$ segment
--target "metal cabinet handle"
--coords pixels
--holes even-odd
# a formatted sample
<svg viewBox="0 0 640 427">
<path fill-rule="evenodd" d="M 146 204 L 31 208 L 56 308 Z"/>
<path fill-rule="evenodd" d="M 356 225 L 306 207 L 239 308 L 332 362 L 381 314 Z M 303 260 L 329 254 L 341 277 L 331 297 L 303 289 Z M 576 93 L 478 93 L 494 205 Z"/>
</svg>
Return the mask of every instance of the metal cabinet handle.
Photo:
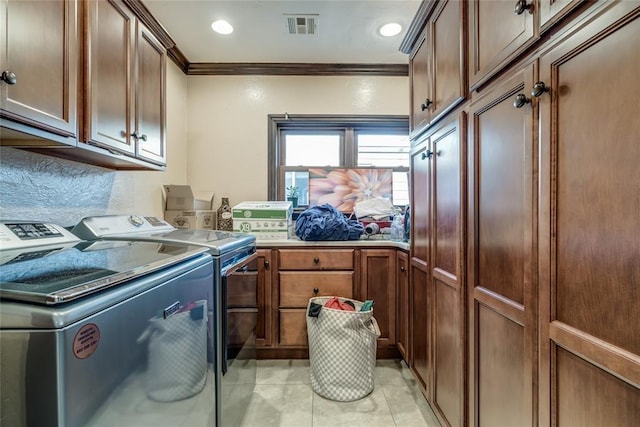
<svg viewBox="0 0 640 427">
<path fill-rule="evenodd" d="M 400 269 L 401 272 L 405 272 L 406 270 L 407 269 L 403 266 L 401 266 Z"/>
<path fill-rule="evenodd" d="M 319 289 L 317 287 L 313 289 L 314 296 L 315 294 L 316 296 L 319 292 Z"/>
<path fill-rule="evenodd" d="M 525 94 L 519 94 L 514 98 L 513 105 L 516 108 L 521 108 L 525 105 L 531 102 L 531 99 L 527 98 Z"/>
<path fill-rule="evenodd" d="M 547 86 L 546 86 L 544 82 L 540 81 L 539 81 L 534 84 L 534 85 L 532 89 L 531 94 L 533 97 L 539 97 L 550 90 L 551 89 Z"/>
<path fill-rule="evenodd" d="M 146 142 L 148 138 L 146 134 L 140 134 L 136 131 L 135 131 L 130 135 L 137 140 L 139 139 Z"/>
<path fill-rule="evenodd" d="M 265 269 L 268 269 L 270 265 L 270 263 L 267 259 L 266 261 L 265 259 L 264 264 Z"/>
<path fill-rule="evenodd" d="M 421 159 L 424 160 L 428 158 L 430 159 L 433 155 L 434 153 L 430 150 L 427 149 L 426 151 L 421 154 Z"/>
<path fill-rule="evenodd" d="M 531 3 L 528 4 L 526 0 L 518 0 L 515 5 L 514 9 L 514 13 L 517 15 L 521 15 L 525 10 L 529 10 L 531 14 L 533 10 L 533 4 Z"/>
<path fill-rule="evenodd" d="M 10 85 L 14 85 L 17 83 L 17 79 L 15 74 L 13 72 L 9 71 L 3 71 L 1 75 L 0 80 Z"/>
<path fill-rule="evenodd" d="M 432 100 L 428 99 L 426 99 L 424 103 L 420 106 L 421 111 L 425 111 L 427 109 L 433 104 Z"/>
<path fill-rule="evenodd" d="M 317 264 L 318 264 L 320 260 L 319 259 L 318 257 L 314 257 L 313 260 L 314 263 Z"/>
</svg>

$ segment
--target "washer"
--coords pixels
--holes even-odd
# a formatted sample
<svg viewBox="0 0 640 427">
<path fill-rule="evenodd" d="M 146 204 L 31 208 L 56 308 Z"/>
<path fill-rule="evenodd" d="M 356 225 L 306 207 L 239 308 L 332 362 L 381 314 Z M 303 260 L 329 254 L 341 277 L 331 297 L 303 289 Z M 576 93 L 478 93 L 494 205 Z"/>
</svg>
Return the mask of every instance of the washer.
<svg viewBox="0 0 640 427">
<path fill-rule="evenodd" d="M 214 276 L 211 285 L 213 300 L 209 302 L 212 309 L 209 313 L 211 329 L 209 358 L 215 369 L 217 386 L 216 401 L 217 426 L 232 426 L 240 423 L 254 390 L 256 375 L 256 359 L 255 332 L 258 312 L 257 305 L 258 284 L 256 242 L 253 235 L 215 230 L 198 230 L 178 229 L 162 219 L 151 216 L 122 215 L 88 217 L 82 220 L 71 231 L 82 240 L 120 240 L 141 241 L 180 245 L 197 245 L 205 247 L 213 258 Z"/>
<path fill-rule="evenodd" d="M 84 242 L 60 226 L 38 222 L 8 221 L 0 224 L 0 396 L 0 411 L 3 425 L 35 427 L 93 427 L 109 425 L 212 426 L 215 419 L 210 403 L 215 390 L 212 371 L 207 366 L 207 305 L 212 296 L 210 284 L 213 279 L 213 260 L 203 247 L 140 242 Z M 188 401 L 193 408 L 203 407 L 202 413 L 183 410 Z"/>
</svg>

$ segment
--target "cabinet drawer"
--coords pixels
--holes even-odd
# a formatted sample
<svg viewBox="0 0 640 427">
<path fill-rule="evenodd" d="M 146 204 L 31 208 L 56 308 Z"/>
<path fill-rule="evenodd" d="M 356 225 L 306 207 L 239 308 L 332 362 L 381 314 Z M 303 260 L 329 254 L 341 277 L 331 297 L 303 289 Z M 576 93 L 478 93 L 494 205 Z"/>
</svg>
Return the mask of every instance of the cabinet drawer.
<svg viewBox="0 0 640 427">
<path fill-rule="evenodd" d="M 279 270 L 348 270 L 353 269 L 353 249 L 327 250 L 308 250 L 279 250 Z"/>
<path fill-rule="evenodd" d="M 285 309 L 279 310 L 279 322 L 280 336 L 279 345 L 284 346 L 308 346 L 308 342 L 306 324 L 306 308 L 304 309 Z"/>
<path fill-rule="evenodd" d="M 353 283 L 354 272 L 282 272 L 279 274 L 280 282 L 280 307 L 306 307 L 310 298 L 316 296 L 338 296 L 348 298 L 352 298 Z M 318 293 L 314 295 L 314 288 L 318 288 Z"/>
</svg>

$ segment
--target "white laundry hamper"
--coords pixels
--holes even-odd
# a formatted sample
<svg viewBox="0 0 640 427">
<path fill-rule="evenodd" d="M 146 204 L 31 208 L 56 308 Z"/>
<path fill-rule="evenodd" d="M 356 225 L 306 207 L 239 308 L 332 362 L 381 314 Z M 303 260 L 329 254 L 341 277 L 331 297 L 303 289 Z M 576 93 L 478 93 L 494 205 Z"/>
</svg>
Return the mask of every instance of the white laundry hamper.
<svg viewBox="0 0 640 427">
<path fill-rule="evenodd" d="M 324 307 L 325 303 L 334 297 L 317 297 L 310 299 L 307 308 L 307 326 L 311 372 L 311 387 L 317 394 L 328 399 L 338 401 L 353 401 L 366 396 L 374 390 L 374 373 L 376 358 L 377 339 L 380 335 L 379 327 L 373 315 L 373 310 L 359 311 L 364 303 L 339 297 L 340 301 L 352 301 L 356 311 L 346 311 Z M 312 303 L 322 305 L 316 318 L 308 315 Z"/>
</svg>

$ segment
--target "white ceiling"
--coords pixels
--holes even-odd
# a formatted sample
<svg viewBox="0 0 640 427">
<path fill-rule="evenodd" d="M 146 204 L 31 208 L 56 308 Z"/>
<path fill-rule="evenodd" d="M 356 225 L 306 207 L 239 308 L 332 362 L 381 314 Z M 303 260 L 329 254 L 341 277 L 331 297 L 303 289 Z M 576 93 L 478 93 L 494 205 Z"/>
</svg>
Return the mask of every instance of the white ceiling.
<svg viewBox="0 0 640 427">
<path fill-rule="evenodd" d="M 283 1 L 265 0 L 257 1 L 241 0 L 229 1 L 207 0 L 144 0 L 145 5 L 153 15 L 165 28 L 189 62 L 292 63 L 403 64 L 408 62 L 407 56 L 397 50 L 420 4 L 419 0 L 410 1 L 402 0 L 293 0 Z M 289 35 L 285 14 L 318 14 L 318 27 L 316 35 Z M 399 35 L 387 38 L 380 36 L 376 31 L 384 24 L 391 21 L 400 23 L 404 29 Z M 211 30 L 211 22 L 218 19 L 225 19 L 233 25 L 235 31 L 229 35 L 219 35 Z"/>
</svg>

